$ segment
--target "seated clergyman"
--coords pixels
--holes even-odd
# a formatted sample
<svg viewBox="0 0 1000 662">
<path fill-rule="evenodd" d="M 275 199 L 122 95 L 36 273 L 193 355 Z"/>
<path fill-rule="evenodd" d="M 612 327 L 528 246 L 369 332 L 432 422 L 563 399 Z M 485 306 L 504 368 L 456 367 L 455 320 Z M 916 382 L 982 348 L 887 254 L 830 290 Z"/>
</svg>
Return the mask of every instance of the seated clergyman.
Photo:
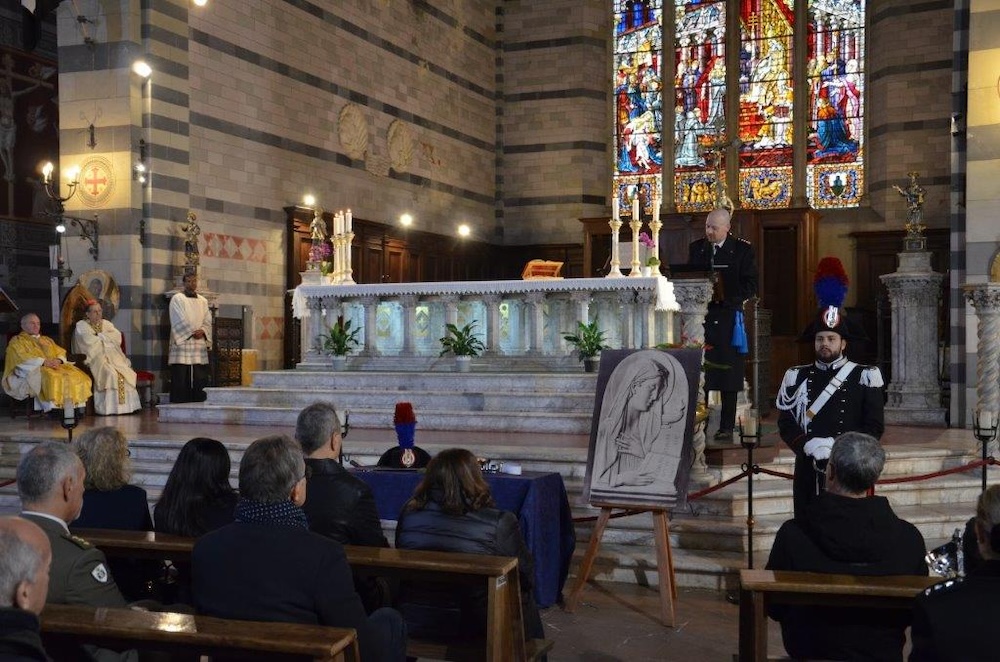
<svg viewBox="0 0 1000 662">
<path fill-rule="evenodd" d="M 7 347 L 2 385 L 4 392 L 19 401 L 29 397 L 35 397 L 35 408 L 46 412 L 54 408 L 64 407 L 67 402 L 74 408 L 83 408 L 91 394 L 91 380 L 85 373 L 66 360 L 66 352 L 50 338 L 40 334 L 41 321 L 36 314 L 30 313 L 21 318 L 22 332 L 10 340 Z"/>
<path fill-rule="evenodd" d="M 85 361 L 94 378 L 95 410 L 99 415 L 129 414 L 142 408 L 136 386 L 136 374 L 122 349 L 122 334 L 111 322 L 103 318 L 103 309 L 100 302 L 89 299 L 86 303 L 85 319 L 78 321 L 75 327 L 72 343 L 74 352 L 85 355 Z"/>
</svg>

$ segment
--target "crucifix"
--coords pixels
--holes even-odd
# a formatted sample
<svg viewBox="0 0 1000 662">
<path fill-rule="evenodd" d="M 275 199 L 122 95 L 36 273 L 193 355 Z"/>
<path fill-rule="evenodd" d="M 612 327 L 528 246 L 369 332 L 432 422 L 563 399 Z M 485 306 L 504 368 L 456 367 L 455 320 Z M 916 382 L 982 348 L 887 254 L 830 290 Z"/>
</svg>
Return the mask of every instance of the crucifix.
<svg viewBox="0 0 1000 662">
<path fill-rule="evenodd" d="M 737 147 L 742 143 L 738 138 L 726 139 L 725 134 L 724 120 L 720 116 L 712 125 L 711 138 L 701 143 L 701 152 L 705 162 L 713 168 L 715 177 L 715 204 L 717 208 L 726 208 L 731 214 L 735 208 L 734 202 L 728 195 L 725 176 L 723 169 L 723 155 L 731 148 Z"/>
<path fill-rule="evenodd" d="M 7 183 L 7 215 L 13 215 L 13 187 L 15 178 L 13 154 L 17 136 L 17 123 L 15 113 L 15 103 L 18 98 L 33 91 L 41 85 L 51 89 L 52 85 L 40 79 L 15 72 L 13 56 L 6 54 L 2 57 L 2 67 L 0 67 L 0 161 L 3 167 L 2 177 Z M 32 83 L 29 87 L 18 90 L 14 89 L 15 82 Z"/>
</svg>

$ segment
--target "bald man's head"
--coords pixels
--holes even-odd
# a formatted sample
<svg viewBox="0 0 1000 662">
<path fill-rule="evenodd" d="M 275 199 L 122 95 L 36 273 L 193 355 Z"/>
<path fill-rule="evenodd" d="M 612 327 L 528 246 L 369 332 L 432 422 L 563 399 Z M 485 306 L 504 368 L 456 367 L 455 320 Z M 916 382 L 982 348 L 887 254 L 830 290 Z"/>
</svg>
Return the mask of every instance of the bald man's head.
<svg viewBox="0 0 1000 662">
<path fill-rule="evenodd" d="M 721 208 L 717 208 L 710 212 L 706 218 L 706 238 L 710 243 L 717 244 L 724 241 L 730 229 L 731 221 L 731 215 L 728 210 Z"/>
<path fill-rule="evenodd" d="M 45 533 L 34 523 L 19 517 L 2 517 L 0 521 L 0 607 L 14 607 L 39 614 L 44 607 L 49 584 L 49 571 L 52 555 L 50 542 Z"/>
</svg>

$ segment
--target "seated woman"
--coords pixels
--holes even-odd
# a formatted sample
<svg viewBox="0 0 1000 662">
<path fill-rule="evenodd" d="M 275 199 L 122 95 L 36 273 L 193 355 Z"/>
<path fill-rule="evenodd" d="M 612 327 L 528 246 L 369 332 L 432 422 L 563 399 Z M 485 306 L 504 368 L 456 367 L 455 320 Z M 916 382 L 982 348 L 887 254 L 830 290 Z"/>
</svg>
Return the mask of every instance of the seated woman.
<svg viewBox="0 0 1000 662">
<path fill-rule="evenodd" d="M 93 376 L 94 407 L 97 414 L 102 415 L 130 414 L 142 408 L 136 385 L 136 374 L 122 349 L 122 334 L 110 321 L 103 319 L 103 305 L 94 299 L 85 302 L 85 318 L 76 323 L 72 341 L 73 352 L 85 355 L 85 363 Z"/>
<path fill-rule="evenodd" d="M 74 443 L 86 471 L 83 505 L 80 515 L 72 524 L 73 528 L 92 528 L 147 531 L 152 529 L 146 490 L 130 483 L 132 475 L 130 452 L 125 436 L 116 428 L 107 426 L 86 430 Z M 114 559 L 108 563 L 121 591 L 131 601 L 150 597 L 151 584 L 158 576 L 159 563 L 132 559 Z"/>
<path fill-rule="evenodd" d="M 194 438 L 185 444 L 178 455 L 154 510 L 155 530 L 159 532 L 191 537 L 197 537 L 233 522 L 238 493 L 229 482 L 231 460 L 227 450 L 221 442 L 208 438 Z M 192 604 L 190 563 L 174 563 L 176 595 L 171 596 L 171 601 Z"/>
<path fill-rule="evenodd" d="M 438 454 L 430 461 L 423 479 L 401 513 L 396 527 L 395 547 L 402 549 L 416 549 L 517 557 L 521 590 L 522 610 L 526 639 L 544 638 L 543 627 L 533 595 L 533 561 L 521 535 L 517 518 L 513 513 L 497 510 L 474 454 L 465 449 L 449 449 Z M 424 584 L 410 585 L 404 583 L 401 589 L 400 607 L 412 635 L 430 637 L 483 633 L 486 621 L 486 595 L 483 589 L 461 593 Z"/>
</svg>

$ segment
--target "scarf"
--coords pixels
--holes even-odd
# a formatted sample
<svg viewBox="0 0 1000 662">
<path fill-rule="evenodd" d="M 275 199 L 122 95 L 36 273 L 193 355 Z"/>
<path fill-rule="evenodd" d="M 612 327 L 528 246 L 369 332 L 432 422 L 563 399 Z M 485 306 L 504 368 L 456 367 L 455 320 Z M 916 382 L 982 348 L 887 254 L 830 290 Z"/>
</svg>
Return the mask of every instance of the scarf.
<svg viewBox="0 0 1000 662">
<path fill-rule="evenodd" d="M 240 497 L 237 503 L 235 514 L 235 521 L 243 523 L 265 524 L 270 525 L 308 528 L 308 520 L 303 510 L 290 501 L 284 501 L 277 503 L 265 503 Z"/>
</svg>

